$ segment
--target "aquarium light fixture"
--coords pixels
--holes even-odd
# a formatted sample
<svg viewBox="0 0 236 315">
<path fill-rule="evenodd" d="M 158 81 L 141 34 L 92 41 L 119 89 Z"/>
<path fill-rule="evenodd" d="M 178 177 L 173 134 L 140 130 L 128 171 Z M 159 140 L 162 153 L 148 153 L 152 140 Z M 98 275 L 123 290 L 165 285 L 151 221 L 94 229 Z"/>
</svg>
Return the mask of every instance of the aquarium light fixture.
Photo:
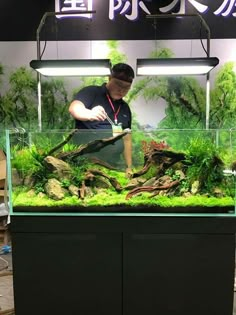
<svg viewBox="0 0 236 315">
<path fill-rule="evenodd" d="M 219 59 L 215 57 L 207 57 L 203 58 L 157 58 L 141 59 L 137 59 L 137 68 L 136 66 L 137 75 L 144 75 L 148 76 L 153 75 L 202 75 L 209 73 L 214 67 L 218 65 Z"/>
<path fill-rule="evenodd" d="M 109 76 L 111 73 L 111 63 L 109 59 L 71 59 L 67 60 L 32 60 L 29 65 L 35 70 L 41 74 L 45 76 Z"/>
</svg>

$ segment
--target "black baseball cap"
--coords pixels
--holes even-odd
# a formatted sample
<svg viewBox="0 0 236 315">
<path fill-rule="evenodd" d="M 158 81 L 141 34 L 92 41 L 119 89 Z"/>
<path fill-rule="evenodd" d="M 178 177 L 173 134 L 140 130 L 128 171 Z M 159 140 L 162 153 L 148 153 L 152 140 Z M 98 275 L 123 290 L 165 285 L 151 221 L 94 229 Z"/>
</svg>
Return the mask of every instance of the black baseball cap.
<svg viewBox="0 0 236 315">
<path fill-rule="evenodd" d="M 133 80 L 135 76 L 134 71 L 131 66 L 127 65 L 129 64 L 121 63 L 117 63 L 119 64 L 114 65 L 111 70 L 111 77 L 116 78 L 123 81 L 128 81 L 126 82 L 132 83 Z"/>
</svg>

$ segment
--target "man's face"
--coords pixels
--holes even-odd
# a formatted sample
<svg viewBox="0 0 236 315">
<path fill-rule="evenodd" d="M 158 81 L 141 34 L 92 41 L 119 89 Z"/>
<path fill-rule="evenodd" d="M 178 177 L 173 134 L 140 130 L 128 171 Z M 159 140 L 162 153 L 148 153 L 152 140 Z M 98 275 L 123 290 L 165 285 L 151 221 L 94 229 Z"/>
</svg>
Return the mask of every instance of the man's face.
<svg viewBox="0 0 236 315">
<path fill-rule="evenodd" d="M 131 87 L 131 85 L 132 83 L 115 78 L 111 77 L 107 85 L 107 87 L 109 91 L 109 93 L 112 99 L 117 100 L 122 98 L 127 94 Z"/>
</svg>

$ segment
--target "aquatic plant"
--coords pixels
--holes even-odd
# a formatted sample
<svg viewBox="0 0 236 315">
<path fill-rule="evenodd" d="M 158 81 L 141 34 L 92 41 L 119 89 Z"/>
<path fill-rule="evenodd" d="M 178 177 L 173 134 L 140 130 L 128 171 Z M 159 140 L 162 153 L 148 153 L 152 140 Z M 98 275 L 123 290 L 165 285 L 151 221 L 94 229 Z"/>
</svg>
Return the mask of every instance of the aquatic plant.
<svg viewBox="0 0 236 315">
<path fill-rule="evenodd" d="M 19 173 L 22 178 L 24 178 L 28 175 L 30 175 L 33 173 L 37 170 L 39 165 L 37 159 L 36 160 L 33 152 L 36 152 L 36 147 L 34 146 L 30 147 L 32 148 L 27 147 L 21 148 L 17 145 L 11 148 L 12 161 L 11 159 L 11 162 L 12 168 L 15 168 Z"/>
<path fill-rule="evenodd" d="M 156 149 L 157 150 L 161 150 L 168 149 L 170 148 L 168 144 L 164 141 L 162 141 L 158 142 L 154 140 L 148 141 L 143 140 L 141 143 L 141 147 L 144 154 L 144 155 L 148 154 L 152 151 Z"/>
<path fill-rule="evenodd" d="M 30 196 L 31 201 L 27 201 L 27 205 L 34 204 L 36 208 L 40 205 L 50 206 L 54 207 L 60 205 L 71 206 L 82 207 L 88 208 L 117 206 L 132 207 L 141 206 L 162 207 L 183 205 L 200 206 L 204 198 L 205 206 L 212 207 L 221 204 L 222 200 L 232 205 L 233 201 L 230 180 L 227 184 L 227 190 L 224 186 L 226 179 L 223 175 L 224 165 L 219 155 L 219 151 L 211 136 L 203 138 L 199 136 L 192 137 L 188 144 L 188 149 L 183 151 L 177 151 L 169 146 L 166 141 L 147 137 L 140 145 L 142 145 L 143 165 L 141 164 L 134 169 L 133 178 L 129 179 L 125 177 L 125 172 L 114 168 L 105 162 L 84 153 L 96 151 L 101 146 L 112 144 L 116 139 L 112 138 L 95 141 L 76 147 L 70 145 L 69 141 L 73 131 L 67 135 L 60 133 L 59 137 L 52 137 L 53 141 L 46 141 L 44 149 L 42 145 L 37 147 L 31 143 L 30 147 L 25 147 L 22 152 L 28 151 L 28 165 L 24 172 L 26 183 L 33 181 L 35 187 L 28 185 L 28 191 L 22 189 L 22 199 L 19 188 L 14 190 L 14 206 L 20 206 L 26 198 L 26 195 Z M 17 161 L 17 151 L 14 157 L 15 166 L 20 170 L 23 159 Z M 51 194 L 53 187 L 51 180 L 58 185 L 60 191 L 56 196 L 56 191 Z M 181 198 L 178 202 L 176 198 Z"/>
<path fill-rule="evenodd" d="M 199 181 L 201 190 L 207 192 L 211 192 L 212 188 L 219 184 L 220 186 L 224 178 L 223 172 L 224 166 L 223 162 L 219 156 L 218 150 L 216 146 L 212 141 L 212 139 L 198 137 L 191 140 L 188 150 L 186 152 L 186 163 L 189 164 L 187 170 L 187 176 L 190 183 L 192 183 L 197 180 Z"/>
<path fill-rule="evenodd" d="M 20 192 L 16 190 L 13 191 L 13 204 L 17 212 L 17 207 L 30 207 L 32 211 L 37 211 L 37 208 L 40 208 L 40 211 L 50 211 L 55 211 L 55 207 L 64 207 L 64 211 L 68 211 L 68 207 L 73 207 L 73 212 L 77 211 L 80 212 L 92 212 L 96 206 L 96 211 L 104 212 L 111 211 L 116 211 L 116 206 L 121 212 L 122 210 L 119 205 L 124 207 L 123 212 L 134 207 L 143 206 L 143 212 L 148 212 L 150 206 L 156 207 L 156 212 L 165 212 L 165 209 L 172 209 L 172 213 L 176 213 L 176 209 L 179 207 L 178 211 L 185 211 L 184 208 L 191 214 L 191 207 L 198 207 L 198 212 L 208 212 L 207 208 L 222 207 L 222 209 L 229 207 L 233 213 L 234 207 L 234 200 L 228 196 L 220 198 L 216 197 L 203 196 L 201 195 L 187 197 L 165 196 L 155 196 L 155 198 L 150 198 L 150 194 L 146 193 L 126 201 L 124 192 L 118 195 L 113 192 L 113 195 L 111 192 L 107 194 L 105 190 L 101 193 L 82 200 L 75 196 L 67 196 L 62 200 L 53 200 L 45 195 L 32 194 L 21 189 Z M 152 207 L 152 212 L 155 210 Z"/>
<path fill-rule="evenodd" d="M 218 73 L 217 72 L 215 83 L 215 88 L 213 89 L 211 94 L 212 98 L 210 116 L 210 128 L 235 128 L 235 124 L 236 114 L 235 110 L 236 102 L 236 93 L 235 89 L 236 83 L 235 62 L 228 62 L 223 65 Z"/>
</svg>

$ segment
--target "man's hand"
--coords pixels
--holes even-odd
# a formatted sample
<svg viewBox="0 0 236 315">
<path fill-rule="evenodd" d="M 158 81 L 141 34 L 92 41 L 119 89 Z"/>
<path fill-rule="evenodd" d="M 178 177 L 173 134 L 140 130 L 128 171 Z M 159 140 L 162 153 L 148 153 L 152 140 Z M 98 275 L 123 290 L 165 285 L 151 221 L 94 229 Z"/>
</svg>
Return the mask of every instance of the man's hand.
<svg viewBox="0 0 236 315">
<path fill-rule="evenodd" d="M 70 113 L 75 119 L 83 121 L 104 121 L 106 118 L 106 113 L 104 109 L 101 105 L 98 105 L 91 109 L 86 108 L 84 104 L 81 101 L 75 100 L 70 104 L 69 111 Z"/>
<path fill-rule="evenodd" d="M 98 105 L 96 106 L 90 110 L 90 119 L 88 120 L 93 121 L 104 121 L 106 118 L 106 113 L 104 109 L 101 105 Z"/>
</svg>

